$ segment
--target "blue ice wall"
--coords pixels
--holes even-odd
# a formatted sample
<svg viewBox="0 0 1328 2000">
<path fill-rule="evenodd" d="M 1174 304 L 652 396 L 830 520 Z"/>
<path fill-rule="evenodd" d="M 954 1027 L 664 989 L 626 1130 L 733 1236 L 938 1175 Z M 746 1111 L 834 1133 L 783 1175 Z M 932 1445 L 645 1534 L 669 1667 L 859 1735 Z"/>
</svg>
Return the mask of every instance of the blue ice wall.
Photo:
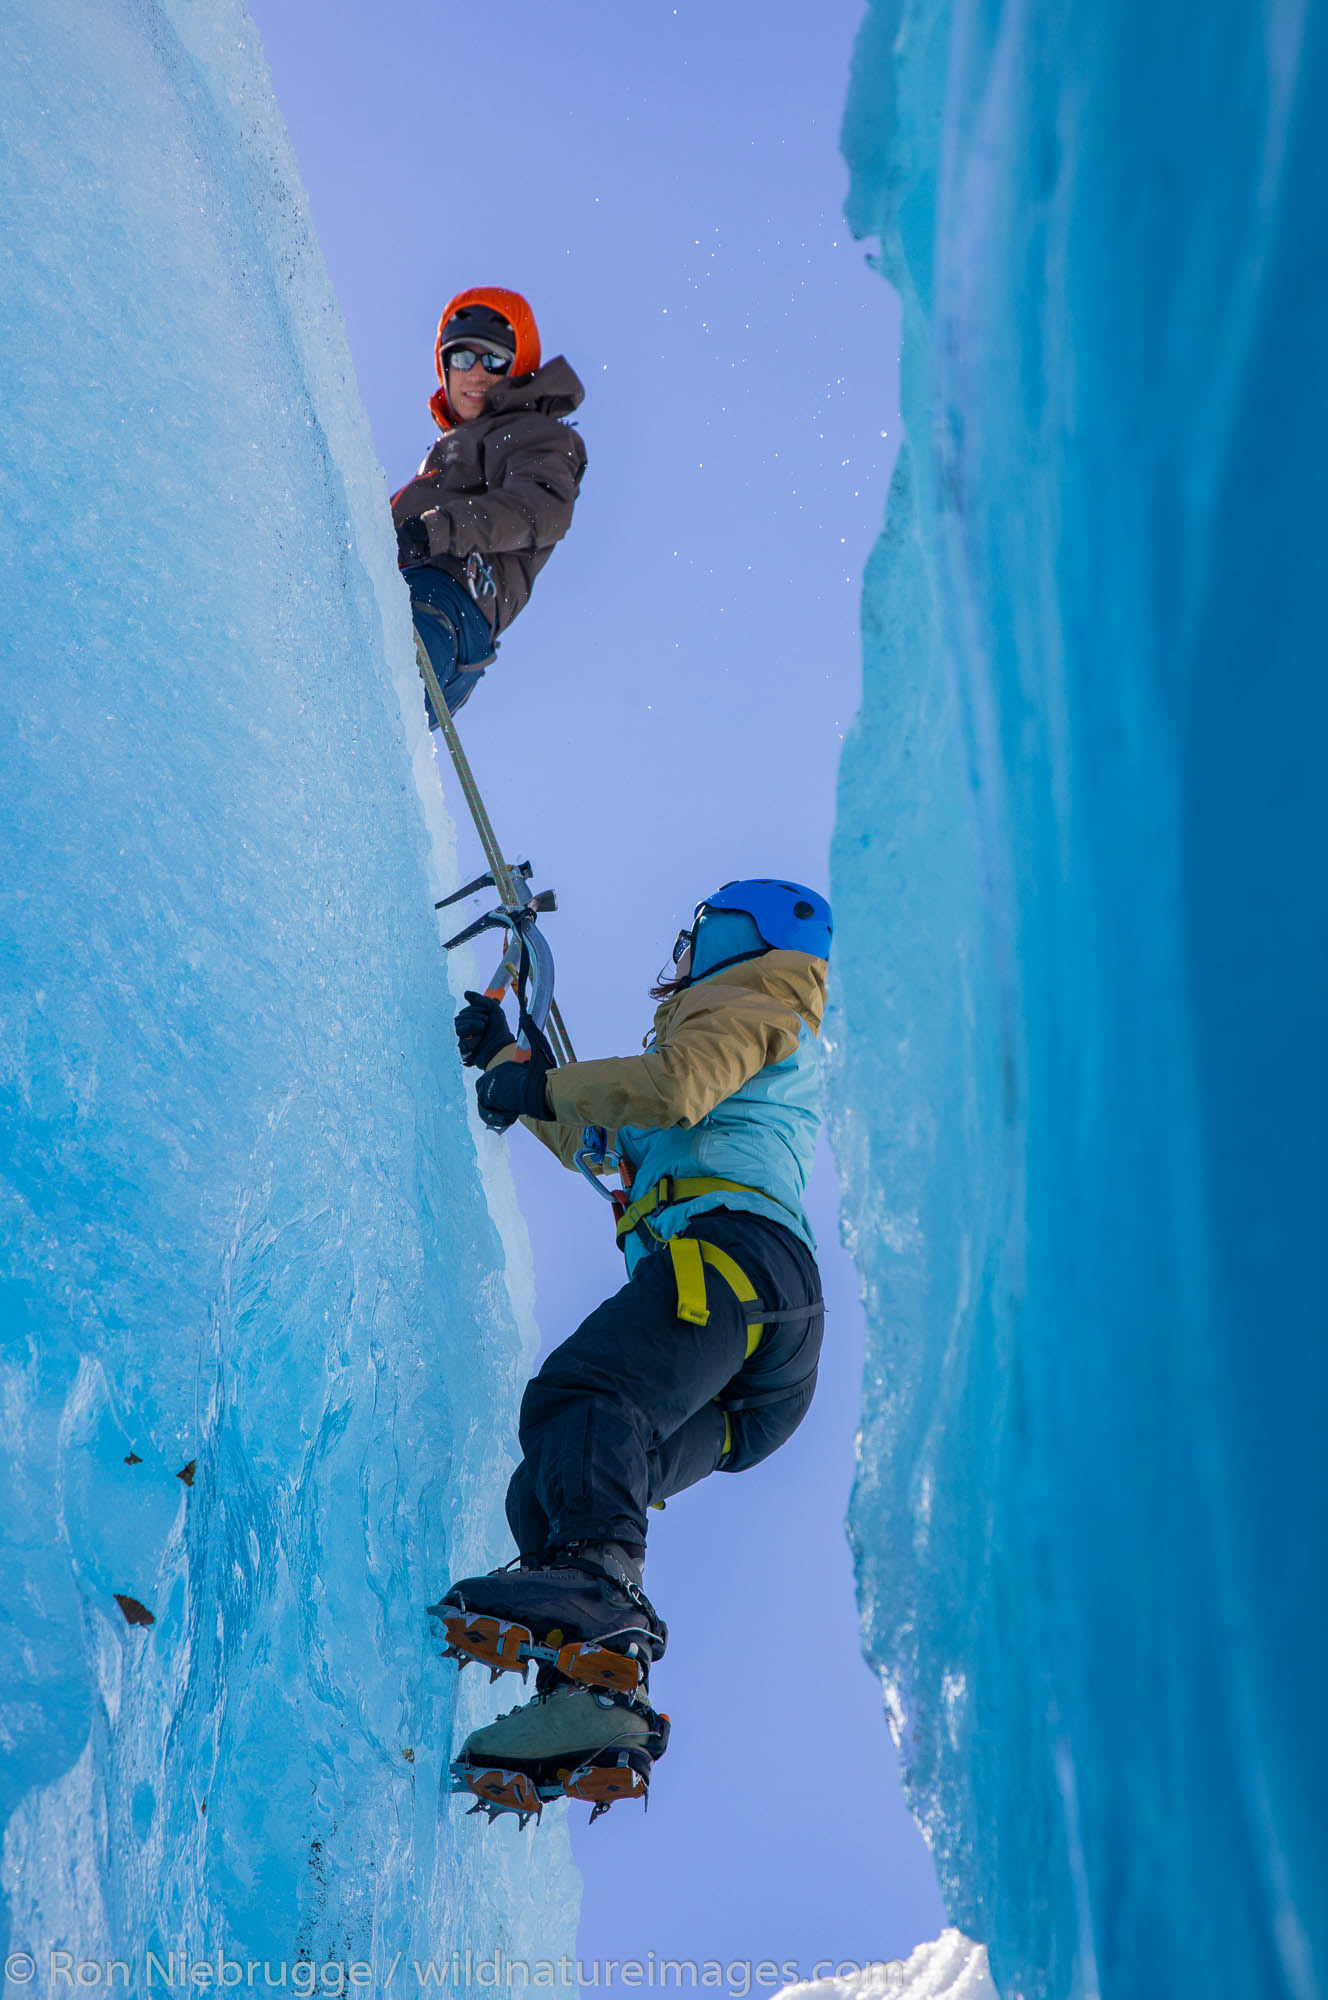
<svg viewBox="0 0 1328 2000">
<path fill-rule="evenodd" d="M 48 1952 L 127 1961 L 142 1992 L 148 1952 L 174 1953 L 177 1991 L 208 1956 L 291 1965 L 372 1964 L 378 1992 L 393 1961 L 466 1950 L 551 1958 L 572 1947 L 576 1892 L 562 1827 L 482 1834 L 443 1793 L 457 1678 L 435 1658 L 422 1609 L 449 1574 L 502 1558 L 500 1499 L 529 1339 L 503 1271 L 526 1294 L 519 1233 L 493 1221 L 451 1046 L 448 977 L 431 902 L 451 876 L 450 836 L 430 755 L 386 505 L 344 345 L 251 24 L 232 0 L 18 0 L 7 9 L 0 95 L 6 197 L 0 241 L 0 619 L 5 629 L 0 1071 L 4 1133 L 0 1283 L 0 1810 L 5 1948 L 34 1955 L 37 1993 L 62 1989 Z M 128 1623 L 116 1595 L 146 1608 L 154 1623 Z"/>
<path fill-rule="evenodd" d="M 1324 1304 L 1325 742 L 1328 429 L 1328 14 L 1289 0 L 1256 7 L 877 0 L 863 23 L 846 117 L 851 219 L 904 297 L 904 449 L 865 590 L 863 710 L 844 757 L 834 862 L 838 929 L 837 1144 L 873 1329 L 854 1516 L 864 1626 L 956 1924 L 986 1942 L 1003 1995 L 1310 1995 L 1328 1992 L 1328 1731 L 1321 1691 L 1328 1632 Z"/>
</svg>

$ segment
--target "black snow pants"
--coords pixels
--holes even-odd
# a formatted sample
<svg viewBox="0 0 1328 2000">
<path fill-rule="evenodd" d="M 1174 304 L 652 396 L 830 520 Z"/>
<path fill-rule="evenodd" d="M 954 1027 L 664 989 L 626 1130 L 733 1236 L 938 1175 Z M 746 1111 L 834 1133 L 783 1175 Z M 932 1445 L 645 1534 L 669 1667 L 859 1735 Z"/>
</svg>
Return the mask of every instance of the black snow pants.
<svg viewBox="0 0 1328 2000">
<path fill-rule="evenodd" d="M 703 1266 L 710 1321 L 703 1327 L 679 1319 L 673 1260 L 665 1247 L 641 1259 L 629 1281 L 547 1357 L 522 1397 L 519 1432 L 523 1458 L 508 1487 L 507 1517 L 519 1550 L 526 1556 L 580 1539 L 645 1544 L 648 1505 L 689 1487 L 715 1470 L 737 1472 L 761 1462 L 795 1431 L 812 1400 L 823 1329 L 819 1273 L 813 1255 L 789 1229 L 748 1213 L 715 1209 L 698 1216 L 683 1233 L 728 1252 L 746 1274 L 768 1312 L 812 1306 L 808 1314 L 768 1326 L 749 1361 L 746 1310 L 715 1268 Z"/>
</svg>

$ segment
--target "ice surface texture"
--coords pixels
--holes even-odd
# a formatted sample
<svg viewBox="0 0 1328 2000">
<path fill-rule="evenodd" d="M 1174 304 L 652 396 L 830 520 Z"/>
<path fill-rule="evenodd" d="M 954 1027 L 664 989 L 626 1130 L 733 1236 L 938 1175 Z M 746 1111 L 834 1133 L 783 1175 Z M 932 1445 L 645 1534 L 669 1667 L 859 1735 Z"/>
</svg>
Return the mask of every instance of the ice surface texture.
<svg viewBox="0 0 1328 2000">
<path fill-rule="evenodd" d="M 0 246 L 4 676 L 3 826 L 3 1470 L 0 1474 L 0 1817 L 9 1944 L 44 1958 L 48 1945 L 143 1966 L 146 1950 L 375 1961 L 469 1946 L 541 1957 L 571 1947 L 576 1894 L 563 1831 L 479 1833 L 439 1791 L 451 1745 L 454 1670 L 435 1659 L 422 1610 L 449 1574 L 505 1555 L 499 1507 L 525 1353 L 451 1048 L 449 978 L 430 904 L 451 867 L 386 507 L 344 343 L 251 24 L 231 0 L 23 0 L 7 9 L 0 96 L 7 204 Z M 130 1624 L 116 1596 L 142 1604 L 156 1622 Z"/>
<path fill-rule="evenodd" d="M 866 1628 L 956 1924 L 986 1941 L 1004 1995 L 1307 1995 L 1328 1992 L 1325 1413 L 1324 1309 L 1325 697 L 1328 288 L 1328 14 L 1289 0 L 1242 8 L 1094 0 L 1037 7 L 877 0 L 862 28 L 846 119 L 852 220 L 904 294 L 904 449 L 866 587 L 864 707 L 844 759 L 836 849 L 838 1148 L 872 1322 L 860 1474 L 853 1514 Z"/>
</svg>

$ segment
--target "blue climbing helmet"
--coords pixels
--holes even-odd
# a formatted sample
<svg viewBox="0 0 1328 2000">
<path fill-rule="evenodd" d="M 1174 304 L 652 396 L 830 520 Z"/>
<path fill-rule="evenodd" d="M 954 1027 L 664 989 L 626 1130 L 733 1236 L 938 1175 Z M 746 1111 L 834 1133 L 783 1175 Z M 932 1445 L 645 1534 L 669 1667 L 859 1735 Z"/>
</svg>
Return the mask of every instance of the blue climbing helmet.
<svg viewBox="0 0 1328 2000">
<path fill-rule="evenodd" d="M 768 949 L 793 949 L 828 959 L 833 929 L 830 906 L 824 898 L 803 885 L 766 877 L 729 882 L 697 904 L 690 930 L 681 933 L 674 954 L 676 963 L 688 943 L 692 946 L 690 981 L 698 980 L 723 967 L 756 956 Z"/>
</svg>

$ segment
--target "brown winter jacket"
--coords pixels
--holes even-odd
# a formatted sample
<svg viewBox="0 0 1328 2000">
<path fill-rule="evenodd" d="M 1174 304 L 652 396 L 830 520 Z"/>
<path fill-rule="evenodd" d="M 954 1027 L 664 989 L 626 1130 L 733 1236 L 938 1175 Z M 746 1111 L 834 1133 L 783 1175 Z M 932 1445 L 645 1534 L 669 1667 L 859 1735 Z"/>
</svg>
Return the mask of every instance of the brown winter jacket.
<svg viewBox="0 0 1328 2000">
<path fill-rule="evenodd" d="M 426 456 L 418 474 L 393 497 L 394 523 L 419 518 L 428 537 L 431 564 L 467 583 L 467 558 L 475 554 L 493 578 L 493 593 L 471 589 L 496 634 L 505 630 L 529 598 L 534 579 L 569 526 L 587 457 L 580 435 L 561 419 L 581 404 L 584 388 L 566 360 L 560 357 L 524 376 L 502 379 L 482 415 L 459 423 L 451 421 L 444 398 L 436 397 L 433 406 L 445 433 Z"/>
<path fill-rule="evenodd" d="M 783 1061 L 797 1049 L 803 1023 L 819 1034 L 826 1001 L 827 962 L 822 958 L 792 950 L 771 950 L 707 977 L 660 1004 L 641 1055 L 569 1063 L 549 1073 L 547 1091 L 556 1121 L 520 1121 L 570 1168 L 587 1123 L 606 1129 L 610 1152 L 621 1127 L 690 1127 L 698 1122 L 766 1065 Z M 509 1046 L 488 1067 L 516 1056 Z"/>
</svg>

